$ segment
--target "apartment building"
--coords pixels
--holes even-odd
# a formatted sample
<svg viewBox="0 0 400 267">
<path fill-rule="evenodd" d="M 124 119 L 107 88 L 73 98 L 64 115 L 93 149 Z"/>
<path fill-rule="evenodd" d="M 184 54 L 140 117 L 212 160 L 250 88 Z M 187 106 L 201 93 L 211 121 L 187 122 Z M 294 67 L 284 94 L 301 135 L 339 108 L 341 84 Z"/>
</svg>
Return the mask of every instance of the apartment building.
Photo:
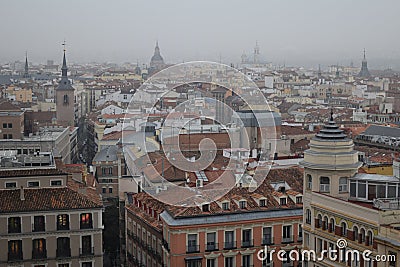
<svg viewBox="0 0 400 267">
<path fill-rule="evenodd" d="M 0 168 L 0 248 L 0 266 L 12 266 L 37 267 L 41 266 L 52 267 L 78 267 L 103 266 L 103 247 L 102 234 L 103 228 L 102 215 L 103 207 L 100 197 L 93 188 L 88 187 L 81 181 L 75 180 L 67 174 L 55 168 L 50 156 L 50 164 L 38 164 L 37 160 L 33 160 L 34 166 L 6 167 Z"/>
<path fill-rule="evenodd" d="M 250 192 L 249 188 L 238 185 L 231 190 L 224 197 L 209 203 L 202 203 L 192 207 L 171 206 L 160 202 L 144 192 L 134 194 L 128 197 L 131 204 L 126 206 L 127 260 L 129 266 L 179 266 L 196 267 L 200 266 L 215 267 L 228 267 L 241 266 L 246 267 L 301 266 L 301 262 L 288 260 L 281 263 L 276 257 L 268 258 L 263 261 L 257 257 L 258 251 L 265 248 L 280 250 L 300 250 L 302 242 L 302 195 L 301 180 L 303 175 L 299 168 L 272 169 L 267 177 L 255 192 Z"/>
</svg>

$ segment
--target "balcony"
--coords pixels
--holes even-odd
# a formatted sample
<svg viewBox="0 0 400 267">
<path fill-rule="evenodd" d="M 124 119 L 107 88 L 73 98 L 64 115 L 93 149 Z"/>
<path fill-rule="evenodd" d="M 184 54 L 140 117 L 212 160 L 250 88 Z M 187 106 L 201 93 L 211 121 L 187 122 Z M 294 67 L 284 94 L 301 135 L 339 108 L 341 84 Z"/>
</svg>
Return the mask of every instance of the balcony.
<svg viewBox="0 0 400 267">
<path fill-rule="evenodd" d="M 396 210 L 400 209 L 400 198 L 379 198 L 373 200 L 373 206 L 378 209 L 383 210 Z"/>
<path fill-rule="evenodd" d="M 320 192 L 330 192 L 330 184 L 320 184 Z"/>
<path fill-rule="evenodd" d="M 294 242 L 293 235 L 285 237 L 282 237 L 282 244 L 291 243 L 293 243 Z"/>
<path fill-rule="evenodd" d="M 23 256 L 22 251 L 18 251 L 20 252 L 8 252 L 8 260 L 9 262 L 14 261 L 21 261 L 23 260 Z"/>
<path fill-rule="evenodd" d="M 271 236 L 264 236 L 262 240 L 262 245 L 273 245 L 274 243 L 274 238 Z"/>
<path fill-rule="evenodd" d="M 205 245 L 205 251 L 209 252 L 212 251 L 217 251 L 218 249 L 218 243 L 211 243 L 211 242 Z"/>
<path fill-rule="evenodd" d="M 242 242 L 241 247 L 244 248 L 253 247 L 254 245 L 254 243 L 252 239 L 250 240 L 242 240 Z"/>
<path fill-rule="evenodd" d="M 33 250 L 32 253 L 32 259 L 46 259 L 47 257 L 47 250 L 45 249 L 43 250 Z"/>
<path fill-rule="evenodd" d="M 80 256 L 89 256 L 94 255 L 94 247 L 83 247 L 85 248 L 80 248 Z"/>
<path fill-rule="evenodd" d="M 69 248 L 60 248 L 62 249 L 57 249 L 56 252 L 56 257 L 59 258 L 67 258 L 71 257 L 71 249 Z"/>
<path fill-rule="evenodd" d="M 32 232 L 45 232 L 45 225 L 43 224 L 32 224 Z"/>
<path fill-rule="evenodd" d="M 187 245 L 186 253 L 196 253 L 200 251 L 199 245 L 189 245 L 188 247 Z"/>
<path fill-rule="evenodd" d="M 237 248 L 236 243 L 236 241 L 230 241 L 228 242 L 224 242 L 224 247 L 225 251 L 227 249 L 235 249 Z"/>
</svg>

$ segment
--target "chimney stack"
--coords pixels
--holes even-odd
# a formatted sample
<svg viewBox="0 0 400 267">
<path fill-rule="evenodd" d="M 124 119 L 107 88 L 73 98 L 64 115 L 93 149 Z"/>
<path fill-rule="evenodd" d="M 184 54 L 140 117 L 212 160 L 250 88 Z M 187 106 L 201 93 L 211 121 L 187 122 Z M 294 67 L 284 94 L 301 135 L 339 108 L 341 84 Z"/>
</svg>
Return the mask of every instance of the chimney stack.
<svg viewBox="0 0 400 267">
<path fill-rule="evenodd" d="M 20 197 L 21 201 L 24 201 L 25 199 L 24 193 L 24 189 L 22 185 L 20 191 Z"/>
</svg>

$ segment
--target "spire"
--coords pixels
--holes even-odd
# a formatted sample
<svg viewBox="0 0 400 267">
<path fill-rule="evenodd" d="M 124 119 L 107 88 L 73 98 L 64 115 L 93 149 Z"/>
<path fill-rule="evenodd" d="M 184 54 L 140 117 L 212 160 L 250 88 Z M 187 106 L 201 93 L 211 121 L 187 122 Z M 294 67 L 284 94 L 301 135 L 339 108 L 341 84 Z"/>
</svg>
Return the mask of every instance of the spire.
<svg viewBox="0 0 400 267">
<path fill-rule="evenodd" d="M 361 69 L 358 76 L 361 77 L 367 78 L 371 76 L 368 69 L 366 57 L 366 51 L 364 47 L 363 53 L 363 57 Z"/>
<path fill-rule="evenodd" d="M 64 48 L 63 49 L 63 62 L 61 70 L 62 70 L 62 75 L 61 80 L 57 88 L 59 90 L 74 90 L 68 78 L 67 72 L 68 70 L 66 60 L 66 51 L 65 47 L 66 45 L 65 40 L 62 44 Z"/>
<path fill-rule="evenodd" d="M 29 76 L 29 68 L 28 64 L 27 51 L 26 53 L 26 57 L 25 64 L 24 73 L 23 77 L 26 78 L 30 77 Z"/>
</svg>

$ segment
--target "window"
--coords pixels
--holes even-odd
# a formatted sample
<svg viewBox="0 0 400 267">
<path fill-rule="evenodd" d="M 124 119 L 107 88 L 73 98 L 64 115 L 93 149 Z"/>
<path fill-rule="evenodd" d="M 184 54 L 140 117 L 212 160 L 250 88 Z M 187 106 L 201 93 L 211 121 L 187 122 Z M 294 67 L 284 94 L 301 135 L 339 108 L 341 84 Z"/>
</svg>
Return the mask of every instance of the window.
<svg viewBox="0 0 400 267">
<path fill-rule="evenodd" d="M 8 128 L 11 128 L 9 129 L 13 128 L 13 127 L 12 123 L 8 123 Z"/>
<path fill-rule="evenodd" d="M 44 232 L 45 230 L 45 217 L 43 216 L 34 216 L 33 231 L 36 232 Z"/>
<path fill-rule="evenodd" d="M 263 227 L 262 238 L 262 245 L 271 245 L 273 244 L 272 231 L 272 227 Z"/>
<path fill-rule="evenodd" d="M 397 254 L 395 252 L 391 251 L 389 251 L 388 256 L 389 267 L 395 267 L 396 265 Z"/>
<path fill-rule="evenodd" d="M 224 248 L 226 249 L 230 249 L 235 248 L 234 233 L 234 231 L 225 231 L 225 237 Z"/>
<path fill-rule="evenodd" d="M 202 211 L 205 212 L 209 212 L 210 211 L 209 206 L 209 204 L 203 204 L 202 207 Z"/>
<path fill-rule="evenodd" d="M 303 234 L 302 225 L 299 224 L 298 227 L 298 241 L 301 241 L 302 240 Z"/>
<path fill-rule="evenodd" d="M 249 247 L 253 246 L 252 237 L 252 230 L 250 229 L 246 229 L 242 230 L 242 247 Z"/>
<path fill-rule="evenodd" d="M 12 241 L 8 241 L 8 260 L 10 261 L 17 260 L 21 260 L 23 259 L 22 248 L 22 240 L 10 240 Z"/>
<path fill-rule="evenodd" d="M 39 187 L 39 181 L 28 181 L 28 187 Z"/>
<path fill-rule="evenodd" d="M 15 182 L 6 182 L 5 184 L 5 188 L 16 188 L 17 187 L 17 183 Z"/>
<path fill-rule="evenodd" d="M 266 199 L 261 199 L 259 202 L 259 206 L 261 207 L 265 207 L 266 205 Z"/>
<path fill-rule="evenodd" d="M 55 180 L 51 181 L 51 186 L 61 186 L 62 184 L 62 180 Z"/>
<path fill-rule="evenodd" d="M 61 263 L 63 264 L 59 264 L 56 266 L 61 267 L 69 267 L 70 266 L 69 263 Z"/>
<path fill-rule="evenodd" d="M 328 231 L 330 232 L 334 232 L 335 230 L 335 222 L 334 218 L 331 218 L 330 221 L 329 227 Z"/>
<path fill-rule="evenodd" d="M 293 242 L 292 237 L 292 226 L 290 225 L 285 225 L 284 227 L 283 225 L 282 238 L 282 243 L 288 243 Z"/>
<path fill-rule="evenodd" d="M 234 257 L 225 257 L 225 267 L 234 267 Z"/>
<path fill-rule="evenodd" d="M 82 262 L 82 267 L 92 267 L 92 262 Z"/>
<path fill-rule="evenodd" d="M 44 239 L 33 239 L 32 242 L 32 248 L 33 246 L 32 254 L 32 258 L 35 259 L 43 259 L 47 258 L 46 244 L 46 240 Z"/>
<path fill-rule="evenodd" d="M 229 202 L 223 202 L 222 205 L 222 209 L 225 210 L 229 210 Z"/>
<path fill-rule="evenodd" d="M 296 204 L 302 204 L 302 196 L 297 196 L 296 199 Z"/>
<path fill-rule="evenodd" d="M 358 239 L 359 231 L 357 226 L 354 226 L 353 229 L 354 234 L 354 238 L 353 241 Z"/>
<path fill-rule="evenodd" d="M 211 251 L 218 250 L 218 247 L 216 241 L 216 233 L 214 232 L 212 233 L 207 233 L 206 250 L 207 251 Z"/>
<path fill-rule="evenodd" d="M 112 172 L 112 167 L 103 167 L 102 170 L 102 175 L 112 175 L 113 171 Z"/>
<path fill-rule="evenodd" d="M 124 101 L 125 100 L 127 99 L 127 95 L 125 93 L 123 96 Z"/>
<path fill-rule="evenodd" d="M 324 176 L 320 177 L 320 192 L 330 192 L 330 181 L 329 177 L 322 177 Z"/>
<path fill-rule="evenodd" d="M 320 214 L 318 214 L 315 227 L 318 228 L 322 227 L 322 215 Z"/>
<path fill-rule="evenodd" d="M 216 259 L 207 259 L 206 263 L 206 267 L 216 267 Z"/>
<path fill-rule="evenodd" d="M 6 129 L 7 127 L 7 123 L 3 123 L 3 129 Z"/>
<path fill-rule="evenodd" d="M 202 260 L 200 259 L 187 259 L 186 262 L 186 267 L 201 267 L 202 265 Z"/>
<path fill-rule="evenodd" d="M 251 265 L 251 259 L 250 255 L 243 255 L 242 258 L 242 267 L 250 267 Z"/>
<path fill-rule="evenodd" d="M 367 237 L 366 240 L 366 245 L 371 246 L 373 245 L 373 235 L 371 231 L 368 231 Z"/>
<path fill-rule="evenodd" d="M 347 179 L 346 177 L 341 177 L 339 180 L 339 192 L 348 192 L 348 188 Z"/>
<path fill-rule="evenodd" d="M 93 228 L 92 215 L 91 213 L 84 213 L 80 215 L 80 228 L 82 229 L 86 229 Z"/>
<path fill-rule="evenodd" d="M 323 230 L 327 230 L 328 228 L 328 217 L 326 216 L 324 216 L 323 222 L 322 226 Z"/>
<path fill-rule="evenodd" d="M 80 255 L 93 255 L 94 253 L 94 251 L 92 245 L 91 236 L 89 235 L 85 236 L 82 236 L 82 239 Z"/>
<path fill-rule="evenodd" d="M 307 176 L 307 188 L 308 190 L 312 190 L 312 176 L 309 174 L 307 174 L 306 178 Z"/>
<path fill-rule="evenodd" d="M 366 183 L 364 182 L 359 181 L 358 184 L 358 197 L 361 198 L 366 198 Z M 386 189 L 384 185 L 383 187 L 383 191 L 386 192 Z M 385 195 L 384 193 L 382 197 L 385 197 Z"/>
<path fill-rule="evenodd" d="M 57 247 L 56 254 L 57 258 L 60 258 L 71 257 L 70 238 L 66 237 L 59 237 L 61 238 L 57 238 Z"/>
<path fill-rule="evenodd" d="M 341 235 L 343 236 L 347 236 L 347 224 L 344 222 L 342 222 L 341 225 Z"/>
<path fill-rule="evenodd" d="M 59 214 L 61 215 L 57 215 L 57 230 L 69 230 L 69 215 L 67 214 Z"/>
<path fill-rule="evenodd" d="M 287 200 L 286 197 L 282 197 L 281 199 L 280 197 L 280 205 L 282 206 L 287 204 Z"/>
<path fill-rule="evenodd" d="M 310 209 L 306 209 L 306 221 L 305 219 L 306 224 L 311 224 L 311 218 L 312 218 L 311 214 L 311 210 Z"/>
<path fill-rule="evenodd" d="M 105 194 L 106 194 L 107 190 L 106 187 L 103 187 L 102 189 L 102 193 Z"/>
<path fill-rule="evenodd" d="M 21 233 L 21 218 L 19 217 L 12 217 L 8 218 L 8 233 Z"/>
<path fill-rule="evenodd" d="M 199 247 L 197 241 L 197 234 L 188 234 L 187 238 L 187 252 L 190 253 L 197 252 L 199 251 Z"/>
<path fill-rule="evenodd" d="M 239 205 L 240 209 L 245 209 L 246 207 L 246 201 L 244 200 L 240 201 L 239 200 Z"/>
<path fill-rule="evenodd" d="M 64 104 L 68 104 L 69 100 L 68 99 L 68 95 L 64 95 L 63 98 L 63 102 Z"/>
<path fill-rule="evenodd" d="M 109 187 L 109 193 L 112 194 L 113 192 L 113 188 L 111 187 Z"/>
</svg>

